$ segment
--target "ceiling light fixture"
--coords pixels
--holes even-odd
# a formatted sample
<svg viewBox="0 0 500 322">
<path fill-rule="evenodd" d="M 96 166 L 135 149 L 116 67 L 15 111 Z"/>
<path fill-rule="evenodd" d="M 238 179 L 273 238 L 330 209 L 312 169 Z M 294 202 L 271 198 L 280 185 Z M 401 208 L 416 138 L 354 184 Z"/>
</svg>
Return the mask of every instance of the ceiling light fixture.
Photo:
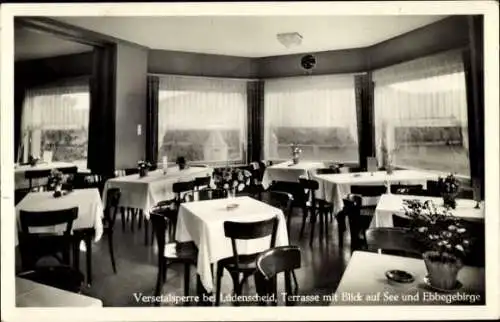
<svg viewBox="0 0 500 322">
<path fill-rule="evenodd" d="M 277 34 L 277 38 L 279 42 L 285 46 L 287 48 L 300 45 L 302 42 L 302 35 L 301 35 L 297 32 L 289 32 L 285 33 L 281 33 Z"/>
</svg>

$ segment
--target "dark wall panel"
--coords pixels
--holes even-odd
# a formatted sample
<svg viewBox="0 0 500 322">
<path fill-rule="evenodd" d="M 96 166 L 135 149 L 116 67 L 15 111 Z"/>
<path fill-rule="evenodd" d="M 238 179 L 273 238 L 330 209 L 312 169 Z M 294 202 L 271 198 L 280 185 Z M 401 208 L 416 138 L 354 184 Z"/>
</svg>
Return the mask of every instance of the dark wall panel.
<svg viewBox="0 0 500 322">
<path fill-rule="evenodd" d="M 301 58 L 306 54 L 289 55 L 268 57 L 256 59 L 258 67 L 258 74 L 259 78 L 273 78 L 295 76 L 318 75 L 363 72 L 368 68 L 366 57 L 367 53 L 365 49 L 350 49 L 348 50 L 328 51 L 324 52 L 312 53 L 316 58 L 316 66 L 309 72 L 305 70 L 301 67 Z"/>
<path fill-rule="evenodd" d="M 453 16 L 439 21 L 388 40 L 367 48 L 367 56 L 369 67 L 372 70 L 396 64 L 450 49 L 464 47 L 468 46 L 468 29 L 466 16 Z"/>
<path fill-rule="evenodd" d="M 257 70 L 255 62 L 250 58 L 192 53 L 160 50 L 149 50 L 148 55 L 148 72 L 152 73 L 197 76 L 218 77 L 241 78 L 253 78 L 257 76 Z"/>
</svg>

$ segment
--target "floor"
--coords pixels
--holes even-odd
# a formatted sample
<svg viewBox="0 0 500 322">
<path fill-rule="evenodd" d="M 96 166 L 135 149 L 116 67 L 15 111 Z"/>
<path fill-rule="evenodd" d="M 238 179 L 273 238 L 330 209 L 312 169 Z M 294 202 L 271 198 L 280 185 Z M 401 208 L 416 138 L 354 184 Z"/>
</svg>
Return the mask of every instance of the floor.
<svg viewBox="0 0 500 322">
<path fill-rule="evenodd" d="M 121 220 L 117 218 L 114 240 L 117 265 L 117 274 L 113 273 L 105 235 L 98 243 L 94 244 L 92 249 L 93 281 L 89 288 L 84 289 L 82 293 L 102 300 L 104 306 L 118 307 L 131 306 L 151 306 L 151 303 L 140 302 L 135 299 L 141 295 L 153 295 L 156 283 L 157 265 L 157 252 L 156 245 L 144 246 L 144 228 L 132 232 L 129 224 L 123 232 Z M 301 211 L 297 210 L 292 217 L 291 226 L 290 244 L 299 246 L 302 254 L 302 266 L 296 273 L 299 286 L 299 294 L 306 295 L 326 295 L 334 293 L 339 283 L 351 253 L 348 233 L 344 234 L 343 247 L 340 246 L 336 221 L 329 224 L 330 235 L 327 241 L 319 242 L 317 227 L 314 245 L 309 245 L 309 229 L 300 240 L 299 235 L 302 219 Z M 162 295 L 183 295 L 183 271 L 182 266 L 172 266 L 167 273 L 167 280 L 162 291 Z M 224 275 L 222 284 L 222 294 L 232 294 L 232 284 L 229 275 Z M 196 277 L 194 266 L 191 271 L 191 282 L 190 295 L 196 295 Z M 255 294 L 255 287 L 251 278 L 249 283 L 243 290 L 243 294 Z M 318 302 L 301 302 L 301 305 L 329 305 L 327 300 Z M 85 267 L 85 253 L 81 252 L 80 263 L 83 272 Z M 278 285 L 279 289 L 283 289 L 283 282 L 279 278 Z M 232 305 L 232 303 L 223 303 L 220 305 Z M 170 302 L 163 305 L 175 305 Z M 247 305 L 254 305 L 257 303 L 247 303 Z M 278 303 L 283 303 L 281 298 Z"/>
</svg>

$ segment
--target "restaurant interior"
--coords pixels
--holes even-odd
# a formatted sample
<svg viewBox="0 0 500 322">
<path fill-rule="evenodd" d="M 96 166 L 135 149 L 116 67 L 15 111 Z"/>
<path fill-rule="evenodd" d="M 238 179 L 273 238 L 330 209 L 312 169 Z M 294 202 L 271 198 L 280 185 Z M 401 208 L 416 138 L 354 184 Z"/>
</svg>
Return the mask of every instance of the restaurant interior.
<svg viewBox="0 0 500 322">
<path fill-rule="evenodd" d="M 206 16 L 145 17 L 121 16 L 16 17 L 14 23 L 14 167 L 16 307 L 278 306 L 401 305 L 485 305 L 485 171 L 483 23 L 482 15 L 328 16 Z"/>
</svg>

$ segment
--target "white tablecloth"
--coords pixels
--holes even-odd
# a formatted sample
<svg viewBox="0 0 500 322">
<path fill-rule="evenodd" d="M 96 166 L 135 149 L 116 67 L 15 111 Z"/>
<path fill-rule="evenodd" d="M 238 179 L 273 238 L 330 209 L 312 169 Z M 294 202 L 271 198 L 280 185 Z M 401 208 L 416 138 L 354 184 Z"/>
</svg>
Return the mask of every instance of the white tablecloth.
<svg viewBox="0 0 500 322">
<path fill-rule="evenodd" d="M 427 180 L 436 180 L 440 177 L 438 173 L 413 170 L 397 170 L 389 175 L 386 171 L 349 173 L 313 175 L 312 179 L 317 180 L 319 184 L 319 189 L 317 193 L 317 197 L 333 203 L 333 212 L 337 213 L 343 209 L 343 200 L 351 191 L 351 185 L 386 185 L 390 191 L 390 184 L 422 184 L 425 189 Z"/>
<path fill-rule="evenodd" d="M 422 201 L 431 200 L 437 206 L 443 206 L 443 199 L 439 197 L 414 196 L 391 194 L 385 194 L 387 195 L 382 195 L 377 205 L 370 227 L 393 227 L 393 222 L 392 215 L 395 214 L 404 216 L 403 200 L 409 200 L 417 199 Z M 475 209 L 476 203 L 474 200 L 464 199 L 457 199 L 457 208 L 451 211 L 454 216 L 466 219 L 480 220 L 484 220 L 484 206 L 479 209 Z"/>
<path fill-rule="evenodd" d="M 286 227 L 286 221 L 281 210 L 249 197 L 232 198 L 184 203 L 180 207 L 175 239 L 181 242 L 192 241 L 197 245 L 199 250 L 197 271 L 200 276 L 203 285 L 209 293 L 215 288 L 210 264 L 233 255 L 230 239 L 225 237 L 223 225 L 224 221 L 233 221 L 244 222 L 265 220 L 270 218 L 274 215 L 279 217 L 279 222 L 276 239 L 276 246 L 283 246 L 288 245 L 288 235 Z M 250 254 L 268 249 L 270 245 L 270 237 L 246 241 L 237 241 L 238 253 L 243 254 Z M 226 205 L 233 203 L 240 205 L 236 209 L 227 210 Z"/>
<path fill-rule="evenodd" d="M 103 218 L 103 205 L 98 190 L 94 188 L 88 189 L 77 189 L 68 194 L 58 198 L 53 198 L 53 192 L 30 192 L 16 207 L 16 217 L 19 226 L 19 216 L 20 210 L 31 211 L 45 211 L 58 210 L 78 207 L 78 215 L 77 219 L 73 221 L 72 229 L 95 228 L 95 242 L 99 241 L 103 233 L 102 216 Z M 30 231 L 37 232 L 56 232 L 65 230 L 65 225 L 59 225 L 51 228 L 46 227 L 40 228 L 30 228 Z M 17 243 L 17 230 L 16 232 L 16 245 Z M 15 226 L 20 230 L 20 227 Z"/>
<path fill-rule="evenodd" d="M 126 176 L 118 177 L 108 180 L 105 184 L 103 195 L 103 202 L 105 205 L 106 199 L 107 189 L 114 188 L 119 188 L 121 192 L 121 196 L 119 205 L 123 207 L 128 207 L 142 210 L 147 218 L 149 215 L 149 210 L 160 201 L 173 199 L 175 195 L 173 192 L 173 184 L 177 182 L 194 180 L 197 177 L 203 177 L 208 176 L 212 177 L 213 169 L 206 167 L 192 167 L 181 170 L 176 167 L 168 168 L 167 174 L 163 174 L 163 170 L 157 170 L 150 172 L 146 177 L 141 177 L 137 174 Z"/>
<path fill-rule="evenodd" d="M 29 188 L 29 180 L 25 180 L 25 173 L 30 171 L 41 170 L 47 170 L 67 168 L 71 168 L 76 166 L 75 164 L 63 162 L 49 162 L 51 163 L 39 162 L 35 166 L 27 165 L 16 165 L 14 171 L 15 169 L 15 189 L 22 189 Z M 40 179 L 34 179 L 33 182 L 34 185 L 43 185 L 47 183 L 47 178 L 42 178 Z"/>
<path fill-rule="evenodd" d="M 102 307 L 103 305 L 102 301 L 98 299 L 71 292 L 45 285 L 21 278 L 16 277 L 15 281 L 16 293 L 16 306 L 19 307 Z"/>
<path fill-rule="evenodd" d="M 429 297 L 424 300 L 424 293 L 450 296 L 459 293 L 463 295 L 479 295 L 484 302 L 485 281 L 484 268 L 465 266 L 458 272 L 458 279 L 464 286 L 458 291 L 447 293 L 437 293 L 424 284 L 423 280 L 427 273 L 424 260 L 418 259 L 359 251 L 355 251 L 352 256 L 344 273 L 335 294 L 337 295 L 338 301 L 332 302 L 331 305 L 392 305 L 397 304 L 416 305 L 446 304 L 445 300 L 439 301 Z M 389 270 L 402 270 L 414 275 L 414 283 L 403 283 L 389 282 L 384 273 Z M 402 295 L 409 294 L 415 296 L 415 300 L 402 301 Z M 376 296 L 380 292 L 379 300 L 368 301 L 366 295 Z M 352 297 L 358 293 L 363 297 L 360 301 L 354 301 Z M 384 291 L 386 296 L 384 301 Z M 348 299 L 348 295 L 352 296 Z"/>
<path fill-rule="evenodd" d="M 274 165 L 267 167 L 263 175 L 262 184 L 265 189 L 269 187 L 273 181 L 297 182 L 300 176 L 304 176 L 308 178 L 311 178 L 314 169 L 323 168 L 326 166 L 323 162 L 305 161 L 300 161 L 297 165 L 290 161 L 285 162 Z"/>
</svg>

